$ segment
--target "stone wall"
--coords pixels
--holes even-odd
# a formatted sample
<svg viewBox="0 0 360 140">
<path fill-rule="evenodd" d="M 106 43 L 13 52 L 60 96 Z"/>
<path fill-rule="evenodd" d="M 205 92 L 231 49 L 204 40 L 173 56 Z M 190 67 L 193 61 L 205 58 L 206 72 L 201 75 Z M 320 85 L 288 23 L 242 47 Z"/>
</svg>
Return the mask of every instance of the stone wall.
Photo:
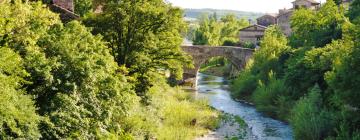
<svg viewBox="0 0 360 140">
<path fill-rule="evenodd" d="M 284 34 L 288 36 L 291 35 L 292 30 L 291 29 L 290 23 L 290 19 L 292 15 L 293 11 L 288 11 L 284 13 L 279 15 L 277 19 L 277 23 L 281 29 Z"/>
<path fill-rule="evenodd" d="M 264 31 L 240 31 L 240 36 L 239 36 L 241 44 L 242 43 L 244 43 L 249 42 L 254 44 L 258 44 L 263 36 L 264 36 Z"/>
<path fill-rule="evenodd" d="M 70 11 L 73 12 L 74 12 L 74 9 L 73 0 L 53 0 L 53 4 L 65 9 Z"/>
</svg>

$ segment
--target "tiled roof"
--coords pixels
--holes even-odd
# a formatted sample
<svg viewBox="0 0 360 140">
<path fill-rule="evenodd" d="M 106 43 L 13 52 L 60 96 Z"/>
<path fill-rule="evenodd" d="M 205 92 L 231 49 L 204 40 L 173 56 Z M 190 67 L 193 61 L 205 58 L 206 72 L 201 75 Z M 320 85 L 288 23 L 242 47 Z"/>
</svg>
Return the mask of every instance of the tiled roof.
<svg viewBox="0 0 360 140">
<path fill-rule="evenodd" d="M 256 24 L 252 25 L 251 25 L 247 27 L 240 29 L 240 31 L 244 31 L 252 27 L 259 27 L 263 29 L 266 29 L 268 27 Z"/>
</svg>

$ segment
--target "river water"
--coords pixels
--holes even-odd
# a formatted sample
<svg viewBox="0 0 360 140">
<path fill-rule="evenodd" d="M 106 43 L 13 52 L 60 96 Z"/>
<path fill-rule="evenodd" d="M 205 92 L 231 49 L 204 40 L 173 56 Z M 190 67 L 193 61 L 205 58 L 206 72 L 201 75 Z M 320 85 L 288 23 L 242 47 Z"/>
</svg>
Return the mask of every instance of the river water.
<svg viewBox="0 0 360 140">
<path fill-rule="evenodd" d="M 272 119 L 273 118 L 266 117 L 257 111 L 254 106 L 249 105 L 244 103 L 233 100 L 230 95 L 230 91 L 228 90 L 228 86 L 227 81 L 223 77 L 219 77 L 200 73 L 198 75 L 197 95 L 196 96 L 200 98 L 207 98 L 211 106 L 218 110 L 234 115 L 241 117 L 248 125 L 252 134 L 253 139 L 266 140 L 292 140 L 292 131 L 289 125 L 280 121 Z"/>
</svg>

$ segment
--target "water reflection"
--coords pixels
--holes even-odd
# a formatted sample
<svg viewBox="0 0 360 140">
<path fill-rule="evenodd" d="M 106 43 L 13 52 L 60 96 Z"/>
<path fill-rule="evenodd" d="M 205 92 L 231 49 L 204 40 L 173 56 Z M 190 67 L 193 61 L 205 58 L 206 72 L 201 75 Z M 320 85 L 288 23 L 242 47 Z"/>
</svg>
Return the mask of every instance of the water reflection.
<svg viewBox="0 0 360 140">
<path fill-rule="evenodd" d="M 282 122 L 264 116 L 260 113 L 256 111 L 256 109 L 252 106 L 247 104 L 234 101 L 230 96 L 230 92 L 226 89 L 228 88 L 227 82 L 224 78 L 220 77 L 202 74 L 201 73 L 197 76 L 199 77 L 198 81 L 198 85 L 197 98 L 208 98 L 211 105 L 212 106 L 217 109 L 228 113 L 242 117 L 251 129 L 253 135 L 255 135 L 256 139 L 265 140 L 280 140 L 278 139 L 291 140 L 292 138 L 292 132 L 290 126 Z"/>
</svg>

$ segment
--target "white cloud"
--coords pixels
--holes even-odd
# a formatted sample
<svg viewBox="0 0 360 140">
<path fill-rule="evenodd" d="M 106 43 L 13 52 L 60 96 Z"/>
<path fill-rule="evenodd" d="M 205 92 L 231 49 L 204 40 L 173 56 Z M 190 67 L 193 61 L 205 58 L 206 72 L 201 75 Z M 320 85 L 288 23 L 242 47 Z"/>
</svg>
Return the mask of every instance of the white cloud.
<svg viewBox="0 0 360 140">
<path fill-rule="evenodd" d="M 270 13 L 275 13 L 279 10 L 277 9 L 289 8 L 292 6 L 291 2 L 295 0 L 166 0 L 168 1 L 174 5 L 177 6 L 184 8 L 204 8 L 225 9 L 233 10 L 246 11 L 257 12 Z"/>
</svg>

